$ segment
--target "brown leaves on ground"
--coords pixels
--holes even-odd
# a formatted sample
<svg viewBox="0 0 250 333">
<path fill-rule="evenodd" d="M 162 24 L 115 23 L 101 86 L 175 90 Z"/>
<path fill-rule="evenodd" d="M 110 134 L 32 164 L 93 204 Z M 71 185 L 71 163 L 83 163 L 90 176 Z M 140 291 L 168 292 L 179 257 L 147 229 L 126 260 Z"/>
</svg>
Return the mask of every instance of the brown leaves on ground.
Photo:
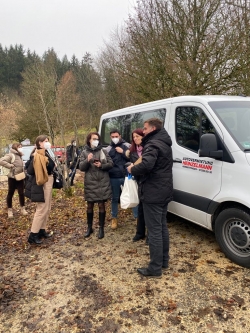
<svg viewBox="0 0 250 333">
<path fill-rule="evenodd" d="M 107 216 L 104 239 L 98 241 L 98 212 L 96 206 L 94 217 L 94 232 L 88 240 L 83 237 L 86 230 L 86 206 L 83 196 L 82 178 L 74 186 L 74 195 L 68 199 L 61 190 L 54 190 L 48 230 L 53 231 L 53 236 L 43 241 L 42 246 L 31 246 L 26 242 L 35 210 L 35 203 L 27 202 L 26 206 L 29 216 L 21 216 L 17 193 L 14 198 L 14 216 L 11 220 L 7 218 L 6 199 L 7 189 L 2 185 L 0 189 L 0 332 L 75 333 L 108 333 L 145 332 L 149 333 L 210 332 L 236 333 L 241 332 L 246 333 L 250 324 L 248 309 L 250 304 L 249 291 L 250 284 L 249 271 L 230 262 L 219 249 L 212 232 L 171 215 L 168 216 L 170 236 L 170 268 L 163 273 L 162 279 L 147 279 L 138 275 L 136 269 L 147 266 L 149 259 L 149 249 L 144 240 L 132 242 L 135 231 L 135 221 L 130 210 L 119 210 L 118 230 L 111 230 L 110 203 L 107 203 Z"/>
</svg>

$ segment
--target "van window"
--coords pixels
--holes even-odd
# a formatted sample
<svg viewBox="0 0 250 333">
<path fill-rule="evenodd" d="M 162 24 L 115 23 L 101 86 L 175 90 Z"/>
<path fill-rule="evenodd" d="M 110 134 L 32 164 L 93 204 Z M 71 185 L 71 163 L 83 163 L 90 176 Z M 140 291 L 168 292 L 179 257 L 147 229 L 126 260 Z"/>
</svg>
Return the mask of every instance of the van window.
<svg viewBox="0 0 250 333">
<path fill-rule="evenodd" d="M 250 106 L 249 102 L 243 100 L 241 101 L 225 101 L 209 102 L 210 107 L 213 109 L 224 125 L 237 143 L 241 149 L 245 150 L 250 148 Z"/>
<path fill-rule="evenodd" d="M 186 148 L 195 152 L 198 152 L 200 140 L 200 135 L 207 133 L 215 133 L 215 129 L 207 117 L 201 109 L 197 107 L 193 107 L 189 106 L 185 107 L 176 107 L 176 142 L 180 145 Z"/>
<path fill-rule="evenodd" d="M 137 128 L 143 128 L 144 121 L 150 118 L 155 117 L 161 119 L 165 123 L 166 109 L 162 108 L 163 109 L 158 109 L 149 111 L 145 111 L 128 114 L 104 119 L 103 120 L 101 128 L 101 134 L 100 132 L 102 143 L 105 147 L 110 144 L 110 131 L 113 129 L 118 129 L 121 133 L 122 138 L 127 142 L 131 142 L 131 136 L 133 131 Z"/>
</svg>

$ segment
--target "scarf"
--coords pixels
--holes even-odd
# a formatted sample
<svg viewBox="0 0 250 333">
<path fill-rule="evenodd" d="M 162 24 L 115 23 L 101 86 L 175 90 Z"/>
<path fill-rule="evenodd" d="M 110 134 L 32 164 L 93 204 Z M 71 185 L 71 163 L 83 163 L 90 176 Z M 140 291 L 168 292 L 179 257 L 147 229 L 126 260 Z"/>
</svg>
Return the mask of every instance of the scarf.
<svg viewBox="0 0 250 333">
<path fill-rule="evenodd" d="M 34 161 L 33 163 L 36 177 L 36 181 L 37 185 L 41 185 L 45 184 L 48 180 L 48 174 L 47 170 L 48 158 L 49 157 L 45 156 L 45 149 L 38 149 L 34 154 Z"/>
<path fill-rule="evenodd" d="M 139 157 L 141 157 L 142 153 L 142 151 L 143 147 L 140 145 L 138 146 L 136 146 L 136 150 Z"/>
</svg>

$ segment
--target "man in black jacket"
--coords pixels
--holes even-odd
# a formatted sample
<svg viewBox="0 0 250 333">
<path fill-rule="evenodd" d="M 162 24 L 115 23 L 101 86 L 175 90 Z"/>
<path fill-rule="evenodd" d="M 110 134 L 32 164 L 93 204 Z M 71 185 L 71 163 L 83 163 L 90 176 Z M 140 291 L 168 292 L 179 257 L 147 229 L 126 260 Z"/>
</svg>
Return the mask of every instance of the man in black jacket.
<svg viewBox="0 0 250 333">
<path fill-rule="evenodd" d="M 173 192 L 172 165 L 173 165 L 172 150 L 171 146 L 172 142 L 160 119 L 156 118 L 150 118 L 144 122 L 144 126 L 143 131 L 145 136 L 142 140 L 143 151 L 142 154 L 142 162 L 136 165 L 132 165 L 127 168 L 128 172 L 135 176 L 140 175 L 139 190 L 139 195 L 143 205 L 144 216 L 146 225 L 148 230 L 150 257 L 150 262 L 147 268 L 137 268 L 138 273 L 146 277 L 160 277 L 162 274 L 162 269 L 168 268 L 169 254 L 169 236 L 166 216 L 168 203 L 172 200 Z"/>
</svg>

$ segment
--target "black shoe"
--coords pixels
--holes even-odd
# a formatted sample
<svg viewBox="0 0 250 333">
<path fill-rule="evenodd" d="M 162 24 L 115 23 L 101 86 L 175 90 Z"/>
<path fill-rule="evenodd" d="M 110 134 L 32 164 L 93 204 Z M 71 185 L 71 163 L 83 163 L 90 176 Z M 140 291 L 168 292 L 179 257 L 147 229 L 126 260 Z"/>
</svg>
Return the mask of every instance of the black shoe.
<svg viewBox="0 0 250 333">
<path fill-rule="evenodd" d="M 137 272 L 145 277 L 152 278 L 159 278 L 163 275 L 160 273 L 156 274 L 151 272 L 146 268 L 139 268 L 138 267 Z"/>
<path fill-rule="evenodd" d="M 164 270 L 168 269 L 168 264 L 163 264 L 162 266 L 162 270 Z"/>
<path fill-rule="evenodd" d="M 28 238 L 28 242 L 31 244 L 36 244 L 38 245 L 42 243 L 42 242 L 38 236 L 38 233 L 33 233 L 31 232 Z"/>
<path fill-rule="evenodd" d="M 100 239 L 104 238 L 104 228 L 103 227 L 99 227 L 99 230 L 98 239 Z"/>
<path fill-rule="evenodd" d="M 93 232 L 93 231 L 92 227 L 88 226 L 87 231 L 84 236 L 84 238 L 88 238 Z"/>
<path fill-rule="evenodd" d="M 44 230 L 46 229 L 40 229 L 38 233 L 38 237 L 41 239 L 42 238 L 48 238 L 52 236 L 52 233 L 48 233 Z"/>
<path fill-rule="evenodd" d="M 145 236 L 141 236 L 137 234 L 133 237 L 133 242 L 135 242 L 145 238 Z"/>
</svg>

